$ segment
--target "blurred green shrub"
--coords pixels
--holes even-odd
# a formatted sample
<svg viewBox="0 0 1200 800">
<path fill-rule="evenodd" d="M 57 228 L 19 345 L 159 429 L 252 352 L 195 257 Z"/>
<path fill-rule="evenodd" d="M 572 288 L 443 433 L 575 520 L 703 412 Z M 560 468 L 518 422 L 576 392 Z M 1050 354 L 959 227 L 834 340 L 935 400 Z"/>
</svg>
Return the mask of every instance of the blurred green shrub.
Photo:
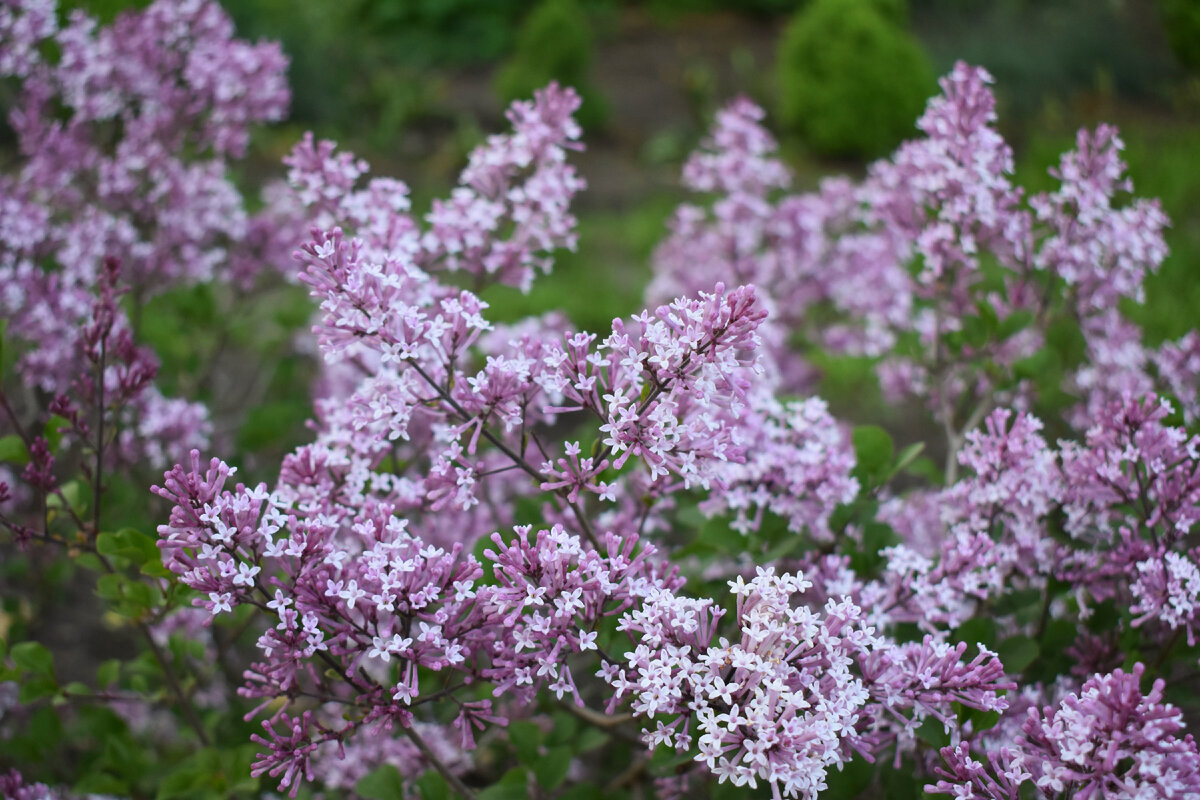
<svg viewBox="0 0 1200 800">
<path fill-rule="evenodd" d="M 367 0 L 347 0 L 350 18 L 354 25 L 354 40 L 364 39 L 386 43 L 394 60 L 422 66 L 477 63 L 492 61 L 500 57 L 511 47 L 513 32 L 518 21 L 530 6 L 530 0 Z"/>
<path fill-rule="evenodd" d="M 1200 0 L 1158 0 L 1167 39 L 1176 58 L 1189 70 L 1200 71 Z"/>
<path fill-rule="evenodd" d="M 580 93 L 584 103 L 576 117 L 583 127 L 593 130 L 602 126 L 608 115 L 607 104 L 591 84 L 589 74 L 593 47 L 587 14 L 577 0 L 542 0 L 523 22 L 517 34 L 515 48 L 509 60 L 503 64 L 496 78 L 496 90 L 505 104 L 531 96 L 534 91 L 554 80 L 573 87 Z"/>
<path fill-rule="evenodd" d="M 914 132 L 913 122 L 920 114 L 928 96 L 936 90 L 932 65 L 917 41 L 896 21 L 907 14 L 904 4 L 895 0 L 816 0 L 795 15 L 784 31 L 777 52 L 778 113 L 783 126 L 798 134 L 813 151 L 826 156 L 872 157 L 884 153 Z"/>
</svg>

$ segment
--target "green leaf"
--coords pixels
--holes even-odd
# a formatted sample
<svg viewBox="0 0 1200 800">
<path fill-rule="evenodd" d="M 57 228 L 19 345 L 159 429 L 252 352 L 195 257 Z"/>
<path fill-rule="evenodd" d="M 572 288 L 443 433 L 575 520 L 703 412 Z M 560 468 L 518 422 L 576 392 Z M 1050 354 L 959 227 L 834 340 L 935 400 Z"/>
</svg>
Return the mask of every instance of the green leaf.
<svg viewBox="0 0 1200 800">
<path fill-rule="evenodd" d="M 84 776 L 72 786 L 72 793 L 80 796 L 103 795 L 118 797 L 130 795 L 130 789 L 127 783 L 112 775 L 104 773 L 91 773 Z"/>
<path fill-rule="evenodd" d="M 861 758 L 855 758 L 838 770 L 830 770 L 826 775 L 827 790 L 821 794 L 822 799 L 847 798 L 856 798 L 862 795 L 870 784 L 875 774 L 874 767 Z"/>
<path fill-rule="evenodd" d="M 993 620 L 985 616 L 979 616 L 966 621 L 955 630 L 954 638 L 973 646 L 981 644 L 990 649 L 994 649 L 996 638 L 996 626 Z"/>
<path fill-rule="evenodd" d="M 697 541 L 701 543 L 712 547 L 720 552 L 732 555 L 745 552 L 747 545 L 747 540 L 744 535 L 732 529 L 726 519 L 721 516 L 708 521 L 701 527 L 697 536 Z"/>
<path fill-rule="evenodd" d="M 966 712 L 965 717 L 971 720 L 972 724 L 971 728 L 973 732 L 980 732 L 992 729 L 999 721 L 1002 715 L 997 711 L 987 711 L 979 709 L 965 709 Z"/>
<path fill-rule="evenodd" d="M 174 771 L 161 782 L 155 800 L 169 800 L 180 797 L 190 795 L 208 785 L 210 776 L 206 771 L 197 766 L 190 765 Z"/>
<path fill-rule="evenodd" d="M 46 441 L 49 449 L 51 453 L 55 453 L 58 449 L 63 436 L 62 429 L 70 430 L 72 426 L 68 420 L 58 415 L 52 415 L 43 427 L 43 437 Z"/>
<path fill-rule="evenodd" d="M 856 455 L 857 466 L 856 471 L 866 478 L 879 478 L 885 475 L 892 461 L 894 450 L 893 438 L 882 428 L 873 425 L 857 426 L 851 435 Z"/>
<path fill-rule="evenodd" d="M 118 602 L 122 597 L 122 590 L 125 580 L 123 575 L 114 573 L 101 576 L 98 580 L 96 592 L 100 598 L 113 602 Z"/>
<path fill-rule="evenodd" d="M 35 711 L 27 726 L 22 749 L 29 752 L 16 754 L 16 762 L 44 759 L 50 752 L 55 752 L 61 747 L 63 739 L 62 725 L 55 710 L 46 706 Z"/>
<path fill-rule="evenodd" d="M 10 654 L 14 662 L 19 669 L 28 675 L 32 675 L 53 677 L 53 657 L 49 650 L 37 642 L 22 642 L 12 647 Z"/>
<path fill-rule="evenodd" d="M 160 561 L 160 553 L 154 539 L 132 528 L 124 528 L 115 532 L 109 533 L 101 533 L 97 539 L 97 549 L 101 554 L 128 559 L 136 565 L 140 566 L 149 561 Z"/>
<path fill-rule="evenodd" d="M 1034 314 L 1028 310 L 1018 310 L 1004 318 L 1000 323 L 998 330 L 998 338 L 1002 340 L 1006 339 L 1023 330 L 1033 323 L 1035 319 Z"/>
<path fill-rule="evenodd" d="M 50 509 L 63 509 L 63 498 L 71 509 L 81 516 L 86 516 L 87 502 L 91 489 L 80 480 L 72 480 L 62 485 L 60 489 L 61 497 L 59 493 L 48 495 L 46 503 Z"/>
<path fill-rule="evenodd" d="M 1001 641 L 998 646 L 996 652 L 1007 673 L 1014 676 L 1022 672 L 1037 659 L 1040 651 L 1038 643 L 1030 637 L 1024 636 L 1014 636 Z"/>
<path fill-rule="evenodd" d="M 566 747 L 555 747 L 550 750 L 534 764 L 533 771 L 540 785 L 551 790 L 557 788 L 565 779 L 573 757 L 570 749 Z"/>
<path fill-rule="evenodd" d="M 511 769 L 496 783 L 477 793 L 478 800 L 528 800 L 527 781 L 527 770 L 523 767 L 516 767 Z"/>
<path fill-rule="evenodd" d="M 59 688 L 53 677 L 42 675 L 24 678 L 20 683 L 18 699 L 21 703 L 31 703 L 55 695 Z"/>
<path fill-rule="evenodd" d="M 449 785 L 443 776 L 434 769 L 429 769 L 415 782 L 423 800 L 450 800 L 452 794 Z"/>
<path fill-rule="evenodd" d="M 100 688 L 106 688 L 116 683 L 119 678 L 121 663 L 119 659 L 111 659 L 102 663 L 97 670 L 97 683 Z"/>
<path fill-rule="evenodd" d="M 870 521 L 863 524 L 862 541 L 861 549 L 851 554 L 851 566 L 856 572 L 863 574 L 871 572 L 883 566 L 885 558 L 882 552 L 885 548 L 898 544 L 900 539 L 890 526 L 876 521 Z"/>
<path fill-rule="evenodd" d="M 916 731 L 918 738 L 927 744 L 938 749 L 950 745 L 950 736 L 947 732 L 943 723 L 932 717 L 928 717 Z"/>
<path fill-rule="evenodd" d="M 995 612 L 997 616 L 1003 616 L 1039 606 L 1044 602 L 1044 593 L 1042 589 L 1036 588 L 1029 588 L 1010 592 L 1000 597 L 995 604 Z"/>
<path fill-rule="evenodd" d="M 404 800 L 403 781 L 397 768 L 389 763 L 377 768 L 360 779 L 355 787 L 356 793 L 368 800 Z"/>
<path fill-rule="evenodd" d="M 581 725 L 580 720 L 576 717 L 564 711 L 556 711 L 551 714 L 551 726 L 546 736 L 545 741 L 547 745 L 560 745 L 570 743 L 575 737 Z M 599 730 L 588 725 L 587 731 Z"/>
<path fill-rule="evenodd" d="M 603 746 L 608 742 L 610 738 L 609 734 L 598 728 L 594 727 L 589 727 L 582 732 L 577 743 L 577 749 L 579 753 L 585 753 Z"/>
<path fill-rule="evenodd" d="M 605 796 L 604 792 L 596 785 L 590 782 L 584 783 L 574 784 L 558 795 L 557 800 L 604 800 Z"/>
<path fill-rule="evenodd" d="M 925 442 L 916 442 L 902 450 L 891 470 L 888 476 L 889 479 L 895 476 L 913 464 L 924 450 L 925 446 Z"/>
<path fill-rule="evenodd" d="M 509 738 L 515 749 L 518 759 L 522 764 L 533 765 L 539 760 L 539 752 L 542 739 L 542 731 L 535 723 L 528 721 L 517 721 L 508 726 Z"/>
<path fill-rule="evenodd" d="M 28 463 L 29 459 L 28 452 L 22 439 L 17 434 L 12 434 L 4 437 L 0 437 L 0 462 L 24 465 Z"/>
</svg>

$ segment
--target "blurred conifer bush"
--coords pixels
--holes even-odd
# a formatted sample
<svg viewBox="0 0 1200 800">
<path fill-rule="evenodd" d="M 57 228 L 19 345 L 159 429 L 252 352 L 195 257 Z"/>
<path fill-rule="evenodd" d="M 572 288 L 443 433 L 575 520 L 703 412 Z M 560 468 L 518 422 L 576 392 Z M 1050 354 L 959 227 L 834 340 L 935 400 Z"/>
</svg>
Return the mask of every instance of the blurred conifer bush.
<svg viewBox="0 0 1200 800">
<path fill-rule="evenodd" d="M 908 11 L 901 0 L 815 0 L 794 16 L 781 37 L 777 53 L 778 112 L 782 125 L 794 132 L 816 153 L 829 156 L 875 156 L 893 147 L 913 131 L 913 123 L 935 85 L 931 63 L 918 42 L 903 26 Z"/>
</svg>

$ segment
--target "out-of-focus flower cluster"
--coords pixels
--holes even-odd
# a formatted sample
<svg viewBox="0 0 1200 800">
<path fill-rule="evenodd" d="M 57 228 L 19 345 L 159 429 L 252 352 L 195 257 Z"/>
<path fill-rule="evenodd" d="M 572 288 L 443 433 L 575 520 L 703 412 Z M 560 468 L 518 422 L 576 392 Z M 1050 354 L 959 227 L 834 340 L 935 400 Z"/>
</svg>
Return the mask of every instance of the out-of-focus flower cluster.
<svg viewBox="0 0 1200 800">
<path fill-rule="evenodd" d="M 118 286 L 130 290 L 134 307 L 167 288 L 221 279 L 247 285 L 264 268 L 284 269 L 298 235 L 298 217 L 287 203 L 270 203 L 261 213 L 251 214 L 227 172 L 228 159 L 244 156 L 252 124 L 281 119 L 287 107 L 286 60 L 276 43 L 251 43 L 234 38 L 229 15 L 213 0 L 160 0 L 141 12 L 122 14 L 106 28 L 78 9 L 62 18 L 54 0 L 7 0 L 0 7 L 0 78 L 15 90 L 8 119 L 20 158 L 0 179 L 0 309 L 7 339 L 22 346 L 16 368 L 27 386 L 60 398 L 59 416 L 69 407 L 90 418 L 97 404 L 119 413 L 123 432 L 109 454 L 163 465 L 208 441 L 210 425 L 203 405 L 163 397 L 150 381 L 159 363 L 152 352 L 135 344 L 136 326 L 107 292 Z M 126 372 L 146 377 L 133 391 Z M 92 385 L 79 385 L 82 373 Z"/>
<path fill-rule="evenodd" d="M 1066 376 L 1066 387 L 1081 399 L 1069 418 L 1080 431 L 1111 401 L 1156 390 L 1176 393 L 1189 420 L 1197 417 L 1195 335 L 1154 348 L 1142 346 L 1138 329 L 1117 311 L 1118 299 L 1141 300 L 1143 278 L 1156 271 L 1167 253 L 1162 234 L 1167 221 L 1156 201 L 1124 199 L 1133 188 L 1119 155 L 1123 145 L 1112 126 L 1080 132 L 1076 146 L 1053 172 L 1061 188 L 1027 198 L 1011 181 L 1013 153 L 994 128 L 996 117 L 988 72 L 961 64 L 942 80 L 943 95 L 933 99 L 917 126 L 926 135 L 903 145 L 891 158 L 874 163 L 862 183 L 830 178 L 813 194 L 785 194 L 790 178 L 761 122 L 763 112 L 744 99 L 721 112 L 712 136 L 684 169 L 684 183 L 693 190 L 717 195 L 709 206 L 683 205 L 675 214 L 671 234 L 658 249 L 652 296 L 664 297 L 703 289 L 718 280 L 756 283 L 772 315 L 762 334 L 789 388 L 809 387 L 814 372 L 794 346 L 800 334 L 808 346 L 878 358 L 881 384 L 890 397 L 919 396 L 944 424 L 970 429 L 976 422 L 965 412 L 981 403 L 1029 402 L 1028 359 L 1045 345 L 1047 328 L 1059 319 L 1076 320 L 1084 336 L 1088 358 Z"/>
</svg>

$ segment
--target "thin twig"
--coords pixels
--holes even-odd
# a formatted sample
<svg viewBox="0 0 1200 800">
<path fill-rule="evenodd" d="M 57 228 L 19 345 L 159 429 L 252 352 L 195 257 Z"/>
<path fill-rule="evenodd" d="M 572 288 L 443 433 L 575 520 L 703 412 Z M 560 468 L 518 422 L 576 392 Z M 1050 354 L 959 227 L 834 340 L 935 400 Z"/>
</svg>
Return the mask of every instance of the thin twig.
<svg viewBox="0 0 1200 800">
<path fill-rule="evenodd" d="M 469 787 L 442 762 L 419 735 L 410 727 L 401 727 L 402 731 L 418 749 L 426 760 L 438 771 L 456 793 L 466 800 L 476 800 L 476 796 Z"/>
</svg>

